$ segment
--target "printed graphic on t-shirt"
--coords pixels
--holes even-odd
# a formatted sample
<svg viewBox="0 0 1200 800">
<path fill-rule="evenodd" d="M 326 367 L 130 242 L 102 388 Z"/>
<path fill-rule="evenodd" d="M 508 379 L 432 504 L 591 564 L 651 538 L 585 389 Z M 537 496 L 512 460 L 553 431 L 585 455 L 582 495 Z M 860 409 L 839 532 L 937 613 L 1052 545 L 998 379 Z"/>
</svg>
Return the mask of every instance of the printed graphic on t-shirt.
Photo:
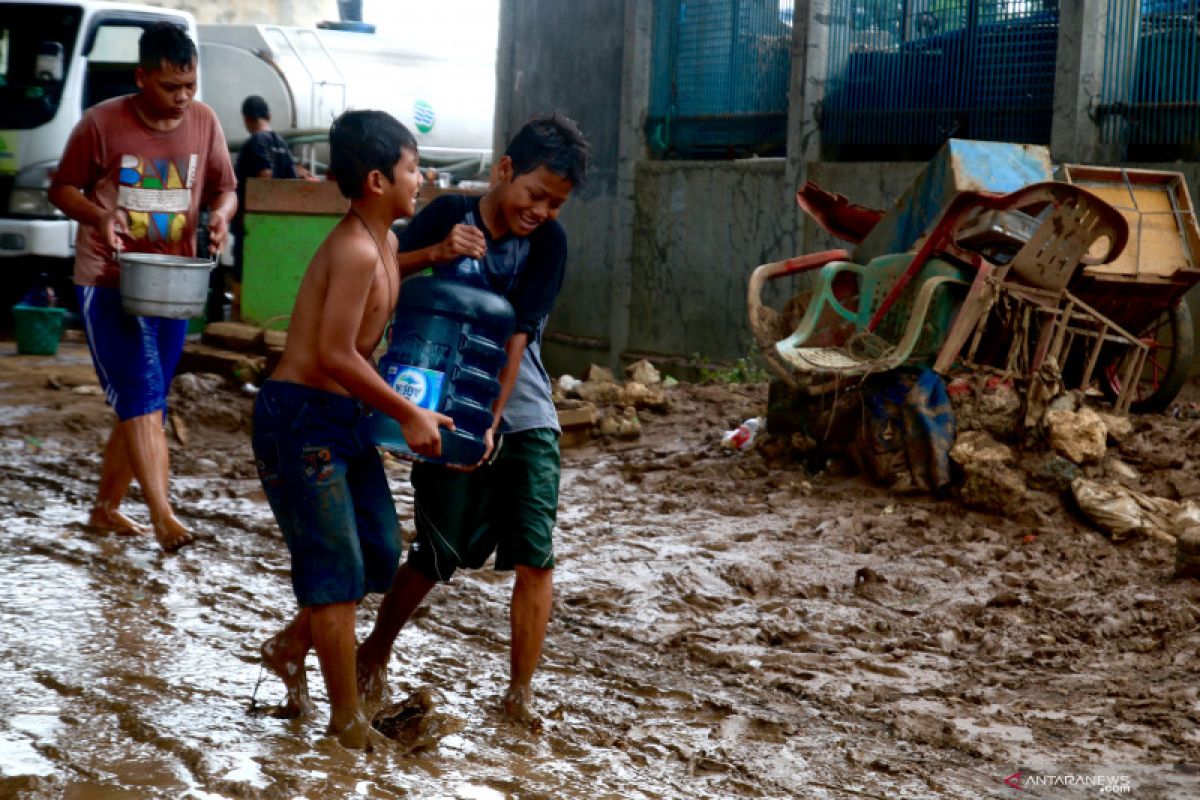
<svg viewBox="0 0 1200 800">
<path fill-rule="evenodd" d="M 152 242 L 178 242 L 182 239 L 191 202 L 191 191 L 199 158 L 196 154 L 177 159 L 151 159 L 125 154 L 122 158 L 119 180 L 118 205 L 127 212 L 130 226 L 129 236 L 135 239 L 146 239 Z"/>
</svg>

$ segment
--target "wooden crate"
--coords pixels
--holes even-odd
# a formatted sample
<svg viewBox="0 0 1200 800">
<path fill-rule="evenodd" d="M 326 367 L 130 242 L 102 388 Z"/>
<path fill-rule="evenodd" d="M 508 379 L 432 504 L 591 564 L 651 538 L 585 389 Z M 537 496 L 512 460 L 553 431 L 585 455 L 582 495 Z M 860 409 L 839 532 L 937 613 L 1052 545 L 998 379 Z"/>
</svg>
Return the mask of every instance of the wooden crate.
<svg viewBox="0 0 1200 800">
<path fill-rule="evenodd" d="M 1129 225 L 1129 240 L 1122 254 L 1110 264 L 1086 267 L 1085 274 L 1099 278 L 1144 281 L 1196 281 L 1186 273 L 1200 273 L 1200 230 L 1185 179 L 1181 173 L 1101 166 L 1063 165 L 1064 181 L 1086 188 L 1113 206 L 1124 216 Z"/>
</svg>

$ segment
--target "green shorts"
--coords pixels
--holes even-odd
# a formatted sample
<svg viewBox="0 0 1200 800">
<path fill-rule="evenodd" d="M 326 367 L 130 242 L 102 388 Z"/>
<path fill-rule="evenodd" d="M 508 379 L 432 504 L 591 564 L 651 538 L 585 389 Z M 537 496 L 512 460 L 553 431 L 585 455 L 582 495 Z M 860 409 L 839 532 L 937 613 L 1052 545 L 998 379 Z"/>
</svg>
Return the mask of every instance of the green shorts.
<svg viewBox="0 0 1200 800">
<path fill-rule="evenodd" d="M 558 433 L 552 429 L 535 429 L 505 435 L 497 459 L 471 473 L 460 473 L 435 464 L 419 463 L 412 468 L 411 479 L 415 492 L 415 517 L 417 536 L 409 548 L 407 563 L 432 581 L 448 581 L 458 567 L 480 568 L 495 551 L 497 570 L 512 570 L 517 564 L 548 569 L 554 566 L 552 537 L 556 521 L 560 472 Z"/>
</svg>

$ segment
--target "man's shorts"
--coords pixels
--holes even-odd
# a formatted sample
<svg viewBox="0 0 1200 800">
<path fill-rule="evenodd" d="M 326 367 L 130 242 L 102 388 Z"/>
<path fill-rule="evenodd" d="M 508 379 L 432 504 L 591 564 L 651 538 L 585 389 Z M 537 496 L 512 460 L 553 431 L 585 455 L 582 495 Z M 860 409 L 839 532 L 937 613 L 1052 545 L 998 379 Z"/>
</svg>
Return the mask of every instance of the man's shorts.
<svg viewBox="0 0 1200 800">
<path fill-rule="evenodd" d="M 416 539 L 409 548 L 407 563 L 431 580 L 447 582 L 458 567 L 479 568 L 495 550 L 497 570 L 512 570 L 517 564 L 547 569 L 554 566 L 552 536 L 557 514 L 560 462 L 557 432 L 551 429 L 537 429 L 504 435 L 503 444 L 495 461 L 467 474 L 428 463 L 415 464 L 411 473 L 415 494 Z"/>
<path fill-rule="evenodd" d="M 358 601 L 369 592 L 385 592 L 390 587 L 401 555 L 401 541 L 395 507 L 379 454 L 368 433 L 363 406 L 354 399 L 290 382 L 267 380 L 256 398 L 252 444 L 262 485 L 290 552 L 293 589 L 301 607 Z"/>
<path fill-rule="evenodd" d="M 108 403 L 123 421 L 166 409 L 169 387 L 183 349 L 188 321 L 155 317 L 143 317 L 127 314 L 122 307 L 119 288 L 76 285 L 77 297 L 94 366 Z"/>
</svg>

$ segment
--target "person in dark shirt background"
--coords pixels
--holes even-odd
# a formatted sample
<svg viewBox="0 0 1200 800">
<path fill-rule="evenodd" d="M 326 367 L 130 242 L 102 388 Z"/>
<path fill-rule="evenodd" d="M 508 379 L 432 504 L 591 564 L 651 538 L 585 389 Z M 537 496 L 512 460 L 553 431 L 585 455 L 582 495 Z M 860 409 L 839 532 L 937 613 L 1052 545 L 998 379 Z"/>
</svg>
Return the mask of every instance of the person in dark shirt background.
<svg viewBox="0 0 1200 800">
<path fill-rule="evenodd" d="M 276 178 L 289 179 L 310 177 L 309 171 L 296 164 L 287 141 L 271 128 L 270 108 L 261 96 L 252 95 L 245 98 L 242 105 L 243 122 L 250 136 L 239 149 L 235 165 L 239 206 L 231 227 L 234 237 L 234 265 L 232 274 L 236 299 L 242 279 L 245 240 L 244 211 L 246 184 L 250 178 Z M 210 307 L 208 317 L 210 321 L 221 318 L 221 309 Z M 218 276 L 217 285 L 223 286 L 225 276 Z M 224 293 L 223 289 L 211 294 L 222 297 Z"/>
</svg>

